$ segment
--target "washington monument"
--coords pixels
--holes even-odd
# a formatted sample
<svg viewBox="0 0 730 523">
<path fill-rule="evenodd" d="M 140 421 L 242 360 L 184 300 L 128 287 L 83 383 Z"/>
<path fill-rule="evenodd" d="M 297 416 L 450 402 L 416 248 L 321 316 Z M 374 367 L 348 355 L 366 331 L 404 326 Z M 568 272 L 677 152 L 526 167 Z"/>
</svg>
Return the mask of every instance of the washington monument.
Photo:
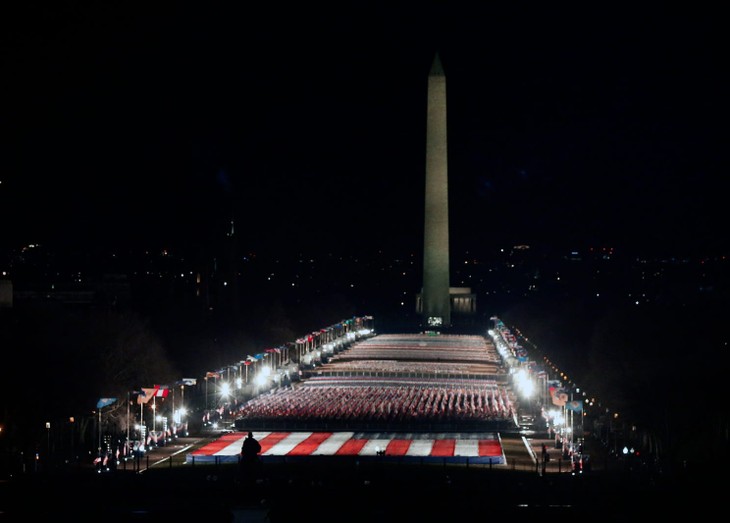
<svg viewBox="0 0 730 523">
<path fill-rule="evenodd" d="M 450 285 L 449 276 L 449 225 L 448 192 L 446 79 L 438 53 L 434 57 L 428 79 L 427 112 L 424 244 L 423 279 L 421 313 L 425 327 L 449 327 L 451 323 Z"/>
<path fill-rule="evenodd" d="M 476 311 L 476 298 L 469 287 L 450 287 L 450 276 L 448 170 L 446 78 L 439 55 L 436 53 L 428 77 L 426 147 L 425 206 L 424 231 L 423 285 L 421 293 L 417 300 L 417 311 L 420 315 L 422 326 L 431 329 L 448 329 L 453 326 L 452 313 L 463 315 L 473 315 Z"/>
</svg>

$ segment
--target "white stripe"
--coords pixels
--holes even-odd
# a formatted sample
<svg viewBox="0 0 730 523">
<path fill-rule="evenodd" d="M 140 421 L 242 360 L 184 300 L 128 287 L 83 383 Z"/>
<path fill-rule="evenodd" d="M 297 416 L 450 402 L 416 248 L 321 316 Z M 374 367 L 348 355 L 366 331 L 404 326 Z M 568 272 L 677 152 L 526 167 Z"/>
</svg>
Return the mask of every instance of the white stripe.
<svg viewBox="0 0 730 523">
<path fill-rule="evenodd" d="M 370 455 L 374 456 L 377 455 L 377 451 L 384 451 L 391 440 L 389 439 L 371 439 L 365 444 L 358 454 L 363 456 Z"/>
<path fill-rule="evenodd" d="M 228 456 L 232 456 L 240 453 L 243 440 L 246 437 L 244 436 L 218 451 L 213 455 Z"/>
<path fill-rule="evenodd" d="M 408 450 L 406 454 L 408 456 L 429 456 L 432 451 L 434 440 L 416 439 L 412 440 Z"/>
<path fill-rule="evenodd" d="M 454 456 L 477 457 L 479 456 L 479 440 L 456 440 L 454 452 Z"/>
<path fill-rule="evenodd" d="M 245 435 L 240 438 L 229 445 L 225 447 L 213 455 L 227 456 L 231 456 L 240 454 L 243 441 L 247 436 L 247 432 Z M 259 441 L 260 441 L 272 432 L 258 432 L 253 435 Z"/>
<path fill-rule="evenodd" d="M 319 447 L 311 454 L 315 455 L 333 455 L 350 439 L 354 436 L 354 432 L 338 432 L 333 434 L 330 438 L 321 443 Z"/>
<path fill-rule="evenodd" d="M 262 455 L 286 455 L 300 443 L 313 434 L 310 432 L 291 432 L 283 439 L 264 453 Z"/>
</svg>

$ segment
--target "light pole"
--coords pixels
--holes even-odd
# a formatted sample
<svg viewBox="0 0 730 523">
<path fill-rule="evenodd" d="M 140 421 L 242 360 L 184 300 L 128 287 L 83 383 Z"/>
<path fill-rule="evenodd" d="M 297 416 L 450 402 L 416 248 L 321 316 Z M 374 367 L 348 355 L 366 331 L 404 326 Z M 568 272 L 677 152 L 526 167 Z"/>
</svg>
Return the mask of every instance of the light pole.
<svg viewBox="0 0 730 523">
<path fill-rule="evenodd" d="M 205 396 L 206 414 L 209 409 L 208 390 L 208 376 L 206 376 L 205 379 Z"/>
<path fill-rule="evenodd" d="M 101 415 L 101 408 L 99 408 L 98 411 L 98 456 L 101 457 L 102 438 L 101 433 L 101 424 L 102 420 Z"/>
<path fill-rule="evenodd" d="M 46 460 L 48 464 L 50 461 L 50 430 L 51 426 L 50 422 L 46 422 L 45 425 L 47 432 L 47 453 Z"/>
<path fill-rule="evenodd" d="M 75 419 L 73 416 L 69 417 L 70 433 L 71 460 L 72 463 L 75 463 L 76 459 L 75 458 L 74 439 Z"/>
</svg>

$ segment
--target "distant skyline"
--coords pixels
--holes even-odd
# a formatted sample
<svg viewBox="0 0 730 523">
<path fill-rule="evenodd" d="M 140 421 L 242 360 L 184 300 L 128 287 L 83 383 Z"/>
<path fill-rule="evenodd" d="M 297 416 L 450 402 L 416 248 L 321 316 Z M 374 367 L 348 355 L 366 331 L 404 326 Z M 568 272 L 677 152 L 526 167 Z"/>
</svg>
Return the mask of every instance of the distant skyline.
<svg viewBox="0 0 730 523">
<path fill-rule="evenodd" d="M 604 245 L 661 253 L 726 252 L 723 179 L 728 164 L 719 138 L 727 107 L 719 14 L 706 7 L 635 6 L 610 10 L 460 6 L 429 2 L 421 10 L 396 6 L 357 6 L 336 11 L 317 5 L 292 10 L 285 19 L 275 8 L 239 9 L 175 6 L 14 6 L 6 19 L 1 58 L 7 79 L 1 87 L 0 237 L 4 247 L 25 243 L 137 245 L 206 245 L 224 236 L 232 217 L 243 249 L 287 250 L 320 245 L 349 251 L 396 248 L 420 253 L 422 245 L 427 70 L 438 48 L 447 75 L 451 251 L 477 253 L 494 244 Z"/>
</svg>

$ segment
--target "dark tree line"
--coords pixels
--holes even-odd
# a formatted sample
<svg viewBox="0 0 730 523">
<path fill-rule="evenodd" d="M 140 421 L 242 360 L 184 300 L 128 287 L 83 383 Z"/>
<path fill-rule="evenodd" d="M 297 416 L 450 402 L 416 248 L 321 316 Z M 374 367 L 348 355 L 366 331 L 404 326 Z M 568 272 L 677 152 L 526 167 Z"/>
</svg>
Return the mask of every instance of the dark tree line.
<svg viewBox="0 0 730 523">
<path fill-rule="evenodd" d="M 75 444 L 81 446 L 90 436 L 98 399 L 102 397 L 126 398 L 129 392 L 143 386 L 171 381 L 177 374 L 163 346 L 146 321 L 131 311 L 119 312 L 107 310 L 80 309 L 51 305 L 3 310 L 0 316 L 0 340 L 6 360 L 6 375 L 2 382 L 0 421 L 3 427 L 2 444 L 5 451 L 29 454 L 45 450 L 48 444 L 47 423 L 55 432 L 72 423 L 77 437 Z"/>
<path fill-rule="evenodd" d="M 618 412 L 621 420 L 636 439 L 664 458 L 677 462 L 705 463 L 727 457 L 730 429 L 724 391 L 725 374 L 728 367 L 728 340 L 724 325 L 724 311 L 728 310 L 726 298 L 722 293 L 711 293 L 657 302 L 599 305 L 583 300 L 553 298 L 526 302 L 504 313 L 501 318 L 508 327 L 517 327 L 538 349 L 534 354 L 549 357 L 570 379 L 612 412 Z"/>
</svg>

